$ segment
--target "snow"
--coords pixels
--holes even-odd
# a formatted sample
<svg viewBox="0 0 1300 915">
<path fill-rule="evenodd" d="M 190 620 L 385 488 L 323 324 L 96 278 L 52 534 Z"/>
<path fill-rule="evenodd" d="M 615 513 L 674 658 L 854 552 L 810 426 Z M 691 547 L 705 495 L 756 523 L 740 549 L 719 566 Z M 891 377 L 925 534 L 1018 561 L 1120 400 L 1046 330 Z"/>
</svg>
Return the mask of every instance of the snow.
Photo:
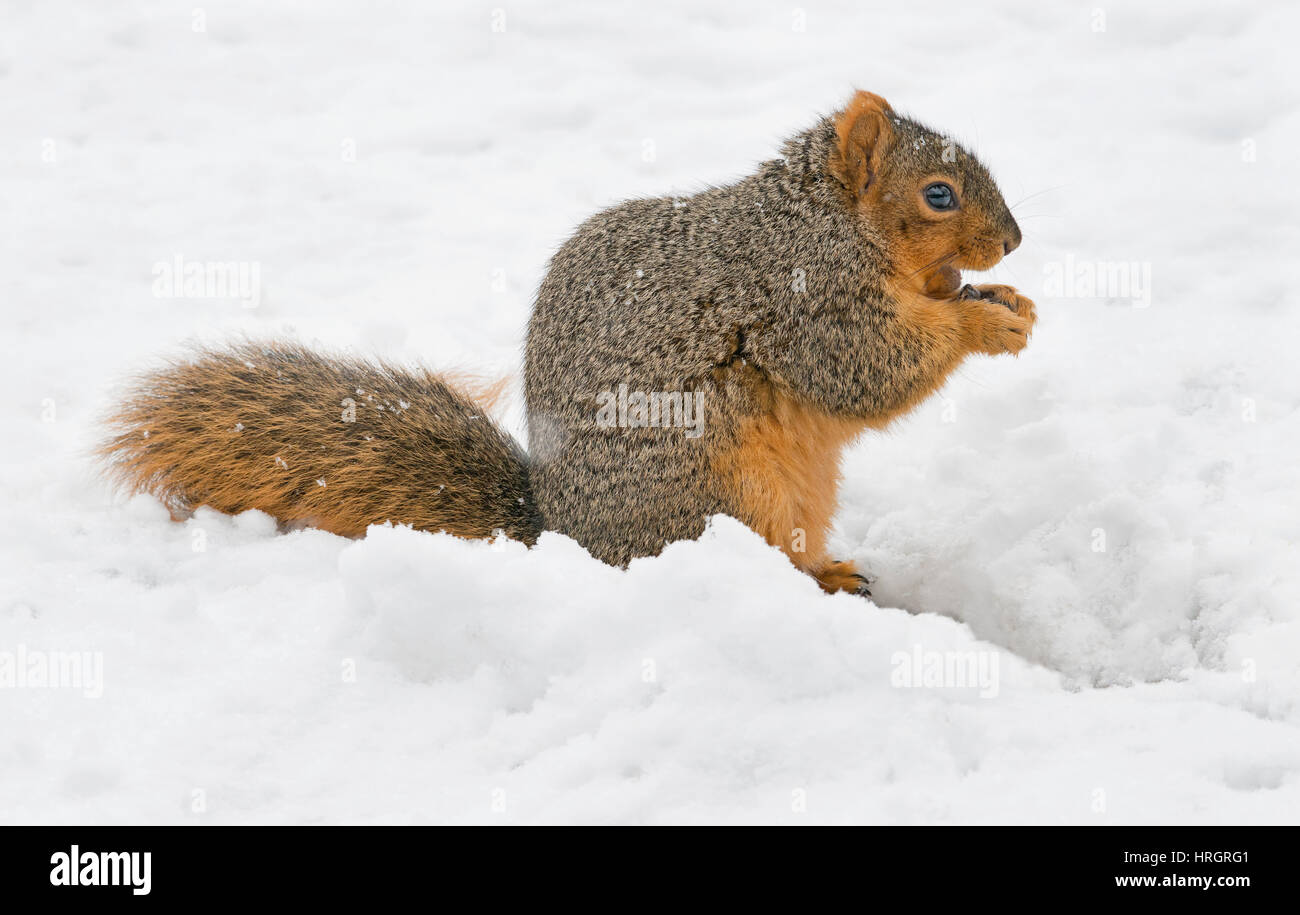
<svg viewBox="0 0 1300 915">
<path fill-rule="evenodd" d="M 215 5 L 17 5 L 0 36 L 0 286 L 7 332 L 0 404 L 0 821 L 21 823 L 618 822 L 1149 823 L 1296 822 L 1300 815 L 1300 629 L 1297 303 L 1286 269 L 1300 243 L 1291 166 L 1300 138 L 1296 59 L 1281 45 L 1300 23 L 1290 3 L 916 4 L 807 3 L 797 7 L 671 1 L 629 10 L 598 3 Z M 516 373 L 530 297 L 551 252 L 586 214 L 625 196 L 689 193 L 738 176 L 860 85 L 979 149 L 1017 210 L 1026 243 L 989 278 L 1018 285 L 1039 303 L 1036 337 L 1020 359 L 972 359 L 939 395 L 886 433 L 866 436 L 848 456 L 834 547 L 875 574 L 874 601 L 824 594 L 738 522 L 719 516 L 705 537 L 617 571 L 552 533 L 533 549 L 381 527 L 356 543 L 310 529 L 283 535 L 261 514 L 172 521 L 157 500 L 113 495 L 86 457 L 116 385 L 189 339 L 285 335 L 331 347 L 496 374 Z M 156 267 L 183 262 L 241 263 L 257 294 L 155 296 Z M 5 685 L 5 662 L 83 651 L 102 661 L 102 689 Z M 1128 264 L 1146 292 L 1089 291 L 1087 269 Z M 519 435 L 524 427 L 518 396 L 503 419 Z M 950 670 L 927 686 L 930 660 Z"/>
</svg>

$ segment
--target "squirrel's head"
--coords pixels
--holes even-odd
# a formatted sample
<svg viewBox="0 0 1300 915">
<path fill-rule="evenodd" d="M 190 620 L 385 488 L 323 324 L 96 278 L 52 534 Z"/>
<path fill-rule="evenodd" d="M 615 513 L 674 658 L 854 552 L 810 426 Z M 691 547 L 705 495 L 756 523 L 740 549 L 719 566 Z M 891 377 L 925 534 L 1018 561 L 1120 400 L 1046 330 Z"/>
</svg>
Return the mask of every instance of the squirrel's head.
<svg viewBox="0 0 1300 915">
<path fill-rule="evenodd" d="M 834 119 L 837 139 L 828 164 L 831 172 L 844 187 L 849 206 L 887 240 L 898 278 L 936 295 L 952 294 L 961 286 L 960 269 L 988 270 L 1019 245 L 1022 235 L 990 173 L 973 155 L 952 141 L 911 120 L 897 115 L 882 97 L 860 90 Z"/>
</svg>

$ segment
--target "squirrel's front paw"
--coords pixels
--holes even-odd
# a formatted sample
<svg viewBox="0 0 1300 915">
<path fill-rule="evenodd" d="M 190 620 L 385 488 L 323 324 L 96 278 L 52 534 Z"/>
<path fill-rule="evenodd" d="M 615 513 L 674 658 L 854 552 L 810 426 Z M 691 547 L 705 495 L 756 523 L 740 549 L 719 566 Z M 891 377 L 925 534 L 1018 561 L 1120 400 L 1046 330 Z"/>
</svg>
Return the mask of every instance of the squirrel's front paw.
<svg viewBox="0 0 1300 915">
<path fill-rule="evenodd" d="M 959 291 L 958 300 L 966 304 L 969 310 L 973 349 L 993 355 L 1004 353 L 1018 354 L 1027 343 L 1036 319 L 1035 305 L 1031 299 L 1018 293 L 1014 287 L 994 284 L 976 286 L 967 285 Z"/>
</svg>

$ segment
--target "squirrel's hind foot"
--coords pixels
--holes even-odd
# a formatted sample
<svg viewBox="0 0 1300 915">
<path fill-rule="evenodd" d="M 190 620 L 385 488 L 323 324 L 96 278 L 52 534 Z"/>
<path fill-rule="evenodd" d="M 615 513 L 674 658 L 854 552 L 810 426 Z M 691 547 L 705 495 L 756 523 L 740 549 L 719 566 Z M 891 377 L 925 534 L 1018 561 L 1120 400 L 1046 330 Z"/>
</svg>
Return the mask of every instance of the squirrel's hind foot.
<svg viewBox="0 0 1300 915">
<path fill-rule="evenodd" d="M 814 577 L 826 593 L 834 593 L 842 591 L 865 597 L 871 597 L 870 585 L 873 580 L 857 572 L 855 564 L 851 561 L 835 561 L 828 564 L 815 572 Z"/>
</svg>

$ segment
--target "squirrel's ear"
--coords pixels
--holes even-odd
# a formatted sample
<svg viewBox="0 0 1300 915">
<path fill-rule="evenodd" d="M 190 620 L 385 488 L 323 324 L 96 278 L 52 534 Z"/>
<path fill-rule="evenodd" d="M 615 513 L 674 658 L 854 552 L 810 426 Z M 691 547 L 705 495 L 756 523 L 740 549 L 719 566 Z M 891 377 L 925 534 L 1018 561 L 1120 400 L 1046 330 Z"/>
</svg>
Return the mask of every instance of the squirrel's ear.
<svg viewBox="0 0 1300 915">
<path fill-rule="evenodd" d="M 874 180 L 887 147 L 893 136 L 890 120 L 894 113 L 888 102 L 878 94 L 858 90 L 844 110 L 834 117 L 838 140 L 830 159 L 831 171 L 855 197 L 866 190 Z"/>
</svg>

